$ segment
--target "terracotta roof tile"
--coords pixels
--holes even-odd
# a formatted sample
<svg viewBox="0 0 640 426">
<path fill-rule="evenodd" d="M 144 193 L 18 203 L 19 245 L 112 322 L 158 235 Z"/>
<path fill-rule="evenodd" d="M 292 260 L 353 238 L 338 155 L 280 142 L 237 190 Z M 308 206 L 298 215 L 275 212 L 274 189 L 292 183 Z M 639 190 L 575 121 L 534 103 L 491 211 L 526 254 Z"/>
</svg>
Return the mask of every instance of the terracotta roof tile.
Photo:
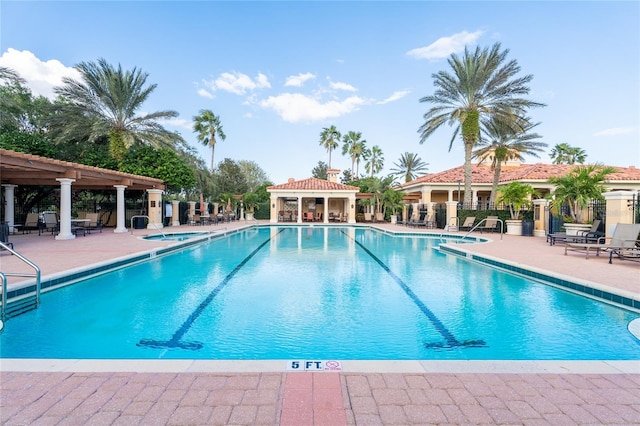
<svg viewBox="0 0 640 426">
<path fill-rule="evenodd" d="M 323 179 L 313 178 L 303 179 L 303 180 L 287 182 L 287 183 L 267 187 L 267 191 L 272 190 L 297 190 L 320 191 L 359 191 L 358 187 L 346 185 L 340 183 L 332 182 Z"/>
<path fill-rule="evenodd" d="M 523 164 L 519 166 L 511 167 L 503 167 L 501 172 L 500 179 L 501 182 L 507 182 L 523 180 L 543 180 L 545 181 L 554 176 L 561 176 L 580 165 L 557 165 L 551 164 L 537 163 L 532 165 Z M 403 186 L 412 186 L 422 183 L 453 183 L 459 181 L 464 182 L 464 166 L 460 166 L 455 168 L 446 170 L 438 173 L 428 174 L 405 184 Z M 607 176 L 607 181 L 640 181 L 640 169 L 632 167 L 615 167 L 617 171 Z M 491 183 L 493 180 L 493 171 L 489 166 L 472 164 L 472 183 Z"/>
</svg>

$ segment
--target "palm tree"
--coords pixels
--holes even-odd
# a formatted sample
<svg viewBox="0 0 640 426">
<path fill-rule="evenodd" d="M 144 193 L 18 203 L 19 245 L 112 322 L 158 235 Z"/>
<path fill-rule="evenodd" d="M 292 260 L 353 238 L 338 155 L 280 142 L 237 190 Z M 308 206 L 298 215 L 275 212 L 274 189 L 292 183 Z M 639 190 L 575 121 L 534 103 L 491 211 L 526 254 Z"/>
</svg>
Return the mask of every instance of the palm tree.
<svg viewBox="0 0 640 426">
<path fill-rule="evenodd" d="M 555 145 L 550 154 L 551 159 L 553 164 L 573 164 L 577 163 L 582 164 L 585 162 L 587 154 L 584 150 L 578 147 L 573 147 L 565 143 Z"/>
<path fill-rule="evenodd" d="M 54 89 L 56 93 L 62 97 L 63 101 L 57 104 L 49 125 L 50 130 L 57 140 L 73 140 L 95 142 L 106 137 L 109 142 L 109 153 L 114 159 L 121 160 L 128 149 L 135 143 L 143 143 L 159 148 L 175 149 L 176 143 L 185 143 L 178 133 L 167 131 L 158 121 L 179 116 L 177 112 L 168 110 L 155 112 L 140 116 L 136 114 L 158 85 L 146 85 L 147 74 L 136 68 L 130 71 L 124 71 L 120 65 L 116 68 L 100 58 L 97 62 L 82 62 L 76 66 L 81 75 L 81 82 L 68 77 L 63 77 L 63 85 Z"/>
<path fill-rule="evenodd" d="M 470 206 L 472 197 L 471 184 L 471 166 L 472 150 L 480 135 L 480 119 L 491 116 L 506 117 L 513 115 L 525 117 L 527 108 L 545 105 L 520 97 L 529 93 L 528 83 L 533 79 L 532 75 L 516 78 L 520 68 L 515 60 L 504 63 L 509 50 L 500 51 L 500 44 L 496 42 L 491 49 L 477 47 L 473 54 L 466 47 L 462 59 L 453 53 L 448 62 L 454 74 L 442 71 L 432 75 L 436 89 L 433 95 L 422 97 L 419 101 L 433 105 L 424 116 L 425 122 L 419 129 L 422 143 L 445 123 L 456 126 L 449 147 L 449 152 L 459 132 L 461 133 L 465 151 L 464 175 L 465 181 L 464 203 Z"/>
<path fill-rule="evenodd" d="M 371 149 L 367 149 L 364 153 L 365 165 L 366 170 L 372 178 L 374 175 L 382 170 L 384 164 L 384 160 L 383 153 L 379 146 L 375 145 Z"/>
<path fill-rule="evenodd" d="M 319 144 L 325 148 L 329 152 L 329 157 L 328 168 L 331 169 L 331 151 L 338 147 L 338 143 L 341 138 L 341 134 L 333 124 L 328 128 L 324 128 L 320 134 L 320 140 Z"/>
<path fill-rule="evenodd" d="M 355 159 L 356 163 L 356 171 L 354 176 L 354 180 L 359 178 L 359 167 L 361 159 L 363 158 L 365 153 L 368 149 L 366 145 L 366 140 L 362 140 L 357 143 L 356 144 L 353 149 L 353 155 Z"/>
<path fill-rule="evenodd" d="M 362 148 L 365 146 L 366 140 L 361 140 L 362 133 L 360 132 L 349 131 L 343 138 L 343 144 L 342 155 L 349 155 L 352 163 L 351 168 L 352 176 L 355 172 L 354 166 L 358 155 L 362 155 Z"/>
<path fill-rule="evenodd" d="M 399 164 L 393 163 L 396 168 L 392 168 L 393 174 L 404 178 L 404 182 L 409 182 L 415 179 L 419 172 L 426 172 L 428 164 L 421 160 L 421 159 L 417 154 L 406 152 L 400 156 Z"/>
<path fill-rule="evenodd" d="M 0 80 L 5 80 L 9 83 L 14 84 L 12 83 L 17 83 L 24 84 L 25 80 L 22 78 L 20 76 L 16 71 L 10 68 L 2 66 L 0 66 Z"/>
<path fill-rule="evenodd" d="M 508 122 L 497 117 L 493 117 L 483 123 L 482 133 L 488 138 L 479 140 L 479 148 L 473 152 L 473 157 L 479 159 L 479 163 L 486 161 L 491 161 L 491 168 L 494 172 L 492 188 L 489 201 L 492 206 L 494 203 L 500 176 L 502 164 L 510 160 L 518 160 L 523 161 L 523 154 L 539 157 L 538 152 L 543 152 L 547 144 L 536 140 L 542 137 L 536 133 L 527 133 L 540 123 L 531 124 L 528 118 L 513 117 Z M 513 120 L 523 123 L 513 125 Z"/>
<path fill-rule="evenodd" d="M 558 209 L 565 203 L 569 205 L 569 213 L 575 223 L 583 223 L 583 215 L 586 208 L 591 200 L 604 200 L 602 194 L 605 190 L 604 183 L 607 175 L 616 172 L 616 168 L 596 164 L 595 165 L 577 166 L 564 176 L 550 178 L 548 181 L 556 187 L 551 194 L 554 198 L 551 203 L 552 208 Z"/>
<path fill-rule="evenodd" d="M 212 172 L 214 168 L 214 152 L 216 141 L 216 135 L 222 140 L 226 140 L 226 136 L 223 131 L 219 116 L 217 116 L 210 110 L 200 110 L 198 115 L 193 117 L 194 122 L 193 131 L 197 133 L 197 140 L 204 145 L 211 147 L 211 161 L 210 168 Z"/>
</svg>

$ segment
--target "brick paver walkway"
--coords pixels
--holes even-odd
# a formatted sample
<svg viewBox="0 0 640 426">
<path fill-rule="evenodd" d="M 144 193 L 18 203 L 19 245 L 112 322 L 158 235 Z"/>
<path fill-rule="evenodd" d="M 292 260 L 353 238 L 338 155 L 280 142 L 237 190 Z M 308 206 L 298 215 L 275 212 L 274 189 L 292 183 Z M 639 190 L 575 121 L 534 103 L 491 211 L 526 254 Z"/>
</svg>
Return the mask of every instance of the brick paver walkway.
<svg viewBox="0 0 640 426">
<path fill-rule="evenodd" d="M 59 425 L 283 425 L 399 425 L 428 424 L 591 425 L 604 424 L 627 425 L 640 424 L 640 375 L 512 374 L 360 374 L 338 373 L 267 373 L 245 374 L 187 373 L 32 373 L 2 372 L 0 388 L 0 419 L 3 425 L 27 425 L 36 424 Z"/>
</svg>

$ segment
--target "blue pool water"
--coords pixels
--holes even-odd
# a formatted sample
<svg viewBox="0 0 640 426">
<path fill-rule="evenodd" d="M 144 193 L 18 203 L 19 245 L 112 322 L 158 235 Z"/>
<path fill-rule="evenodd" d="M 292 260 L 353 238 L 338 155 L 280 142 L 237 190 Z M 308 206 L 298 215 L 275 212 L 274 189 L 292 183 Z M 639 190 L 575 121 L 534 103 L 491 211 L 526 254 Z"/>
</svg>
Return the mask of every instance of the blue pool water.
<svg viewBox="0 0 640 426">
<path fill-rule="evenodd" d="M 366 228 L 314 226 L 254 228 L 44 294 L 40 308 L 9 320 L 0 336 L 1 357 L 59 358 L 240 359 L 445 359 L 570 360 L 605 359 L 640 359 L 640 343 L 626 328 L 638 314 L 433 250 L 442 240 L 422 237 L 395 237 Z"/>
</svg>

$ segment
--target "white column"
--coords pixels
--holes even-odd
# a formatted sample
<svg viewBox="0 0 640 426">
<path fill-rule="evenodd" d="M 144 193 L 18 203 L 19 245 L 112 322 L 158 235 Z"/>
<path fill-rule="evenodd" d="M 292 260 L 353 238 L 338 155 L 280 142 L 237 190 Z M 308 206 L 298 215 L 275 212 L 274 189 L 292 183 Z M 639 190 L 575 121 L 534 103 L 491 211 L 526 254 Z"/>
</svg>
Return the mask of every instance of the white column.
<svg viewBox="0 0 640 426">
<path fill-rule="evenodd" d="M 297 223 L 302 223 L 302 197 L 300 196 L 298 196 L 297 200 L 298 210 Z"/>
<path fill-rule="evenodd" d="M 74 239 L 75 235 L 71 231 L 71 185 L 76 179 L 64 178 L 56 178 L 56 180 L 60 182 L 60 211 L 59 226 L 60 230 L 59 234 L 55 236 L 55 240 L 63 240 Z"/>
<path fill-rule="evenodd" d="M 116 200 L 117 204 L 116 206 L 117 210 L 116 223 L 116 228 L 114 229 L 114 233 L 126 233 L 127 231 L 126 225 L 125 208 L 125 201 L 124 192 L 127 187 L 126 185 L 114 185 L 117 191 L 116 196 Z"/>
<path fill-rule="evenodd" d="M 328 223 L 328 197 L 325 196 L 323 199 L 323 223 Z"/>
<path fill-rule="evenodd" d="M 18 185 L 7 184 L 3 184 L 2 187 L 4 187 L 5 208 L 4 221 L 8 223 L 9 228 L 9 232 L 15 232 L 14 226 L 15 214 L 14 208 L 15 204 L 14 195 L 14 189 Z"/>
<path fill-rule="evenodd" d="M 171 226 L 180 226 L 179 200 L 174 200 L 171 202 L 172 206 L 172 217 Z M 214 215 L 218 212 L 216 211 L 215 210 Z M 217 203 L 216 206 L 217 208 Z"/>
</svg>

